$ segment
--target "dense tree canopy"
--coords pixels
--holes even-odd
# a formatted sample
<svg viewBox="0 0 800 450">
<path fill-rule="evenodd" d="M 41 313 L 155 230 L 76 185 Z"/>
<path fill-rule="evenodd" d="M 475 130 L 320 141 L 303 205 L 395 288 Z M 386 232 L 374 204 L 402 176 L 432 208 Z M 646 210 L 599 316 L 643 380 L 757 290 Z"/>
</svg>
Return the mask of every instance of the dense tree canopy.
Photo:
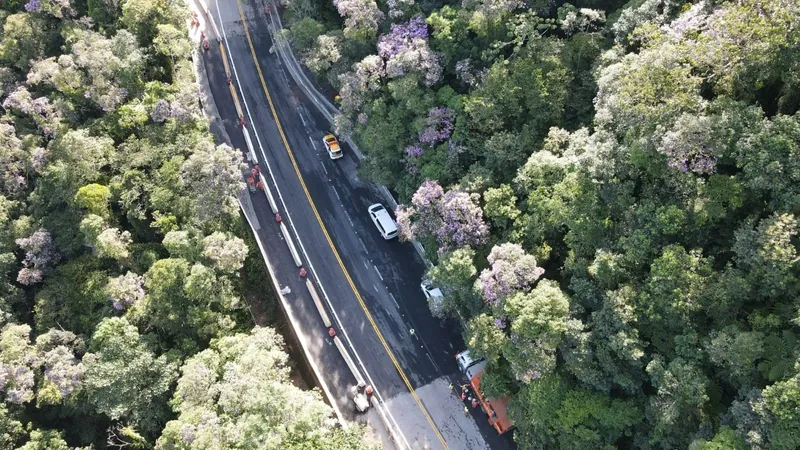
<svg viewBox="0 0 800 450">
<path fill-rule="evenodd" d="M 516 439 L 521 448 L 734 448 L 793 449 L 799 447 L 798 394 L 799 256 L 800 162 L 800 4 L 792 0 L 633 0 L 624 5 L 621 1 L 543 2 L 490 1 L 440 2 L 389 1 L 377 35 L 345 35 L 336 45 L 343 50 L 333 65 L 312 67 L 338 94 L 342 113 L 336 120 L 340 133 L 349 134 L 367 155 L 361 174 L 396 191 L 402 203 L 396 211 L 402 238 L 420 240 L 435 265 L 426 274 L 446 295 L 430 304 L 433 314 L 466 320 L 466 342 L 474 352 L 488 359 L 487 388 L 510 396 Z M 318 10 L 296 7 L 287 10 L 295 50 L 312 54 L 320 50 L 311 37 L 340 33 L 339 12 L 349 28 L 354 13 L 320 3 Z"/>
<path fill-rule="evenodd" d="M 318 392 L 296 387 L 282 338 L 271 328 L 254 327 L 247 300 L 263 302 L 270 285 L 260 256 L 239 213 L 237 198 L 244 185 L 242 152 L 213 139 L 197 100 L 205 101 L 194 78 L 191 58 L 198 44 L 191 42 L 186 28 L 187 2 L 160 0 L 27 0 L 0 2 L 0 449 L 74 450 L 180 448 L 298 448 L 362 449 L 362 426 L 342 428 Z M 219 426 L 197 431 L 195 443 L 186 441 L 186 427 L 205 423 L 204 415 L 214 413 Z M 197 390 L 201 370 L 214 371 L 209 389 Z M 369 30 L 370 23 L 354 12 L 357 30 Z M 247 283 L 258 286 L 258 292 L 244 290 Z M 187 392 L 208 397 L 188 398 Z"/>
<path fill-rule="evenodd" d="M 289 382 L 288 356 L 282 349 L 282 340 L 273 330 L 256 327 L 249 335 L 238 334 L 213 341 L 210 348 L 195 355 L 185 362 L 171 405 L 178 413 L 178 418 L 168 423 L 157 445 L 162 449 L 250 448 L 273 449 L 313 448 L 318 449 L 368 448 L 369 444 L 361 444 L 359 430 L 342 431 L 330 418 L 329 407 L 323 403 L 318 392 L 285 387 Z"/>
</svg>

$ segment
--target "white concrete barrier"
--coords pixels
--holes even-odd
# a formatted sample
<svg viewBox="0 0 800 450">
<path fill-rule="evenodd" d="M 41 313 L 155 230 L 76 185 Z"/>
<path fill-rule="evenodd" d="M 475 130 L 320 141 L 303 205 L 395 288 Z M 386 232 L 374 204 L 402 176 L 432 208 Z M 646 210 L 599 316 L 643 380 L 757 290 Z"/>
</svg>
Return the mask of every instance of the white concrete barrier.
<svg viewBox="0 0 800 450">
<path fill-rule="evenodd" d="M 282 233 L 291 253 L 295 263 L 297 267 L 302 266 L 302 261 L 292 239 L 289 233 L 287 228 L 283 222 L 280 222 L 280 228 Z"/>
<path fill-rule="evenodd" d="M 263 173 L 259 173 L 259 178 L 262 183 L 264 187 L 264 191 L 270 205 L 273 214 L 277 214 L 278 210 L 276 202 L 268 187 L 266 180 L 263 175 Z"/>
<path fill-rule="evenodd" d="M 306 285 L 308 290 L 321 317 L 326 328 L 330 328 L 332 324 L 329 316 L 323 306 L 319 296 L 313 283 L 310 279 L 306 279 Z"/>
<path fill-rule="evenodd" d="M 251 161 L 255 164 L 258 164 L 259 162 L 255 152 L 249 132 L 244 126 L 242 129 L 248 149 Z"/>
<path fill-rule="evenodd" d="M 211 25 L 216 38 L 219 41 L 221 41 L 221 37 L 219 32 L 213 19 L 213 18 L 209 12 L 208 7 L 205 1 L 199 0 L 199 3 L 208 21 Z"/>
<path fill-rule="evenodd" d="M 360 373 L 354 363 L 349 354 L 346 350 L 343 343 L 339 338 L 335 336 L 333 340 L 340 352 L 343 358 L 347 364 L 354 376 L 358 384 L 362 386 L 366 384 Z"/>
</svg>

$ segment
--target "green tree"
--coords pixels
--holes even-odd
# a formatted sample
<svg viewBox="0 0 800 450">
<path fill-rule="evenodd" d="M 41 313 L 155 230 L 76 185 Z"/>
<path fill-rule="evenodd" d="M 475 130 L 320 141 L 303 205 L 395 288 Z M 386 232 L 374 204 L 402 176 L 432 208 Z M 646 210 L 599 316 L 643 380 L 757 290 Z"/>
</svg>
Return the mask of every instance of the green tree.
<svg viewBox="0 0 800 450">
<path fill-rule="evenodd" d="M 798 292 L 798 279 L 792 265 L 798 261 L 798 253 L 797 246 L 791 242 L 798 232 L 798 226 L 797 221 L 793 215 L 776 213 L 770 217 L 760 221 L 756 229 L 752 230 L 752 223 L 746 223 L 737 231 L 733 249 L 737 257 L 737 265 L 748 272 L 754 285 L 759 287 L 760 293 L 765 296 L 791 295 Z"/>
<path fill-rule="evenodd" d="M 494 226 L 503 229 L 509 227 L 517 217 L 521 214 L 516 205 L 517 199 L 511 186 L 507 184 L 503 184 L 496 188 L 489 188 L 484 192 L 483 197 L 485 204 L 483 209 L 485 214 L 492 222 Z"/>
<path fill-rule="evenodd" d="M 471 291 L 477 274 L 477 270 L 474 264 L 475 252 L 471 247 L 463 247 L 440 255 L 439 262 L 428 271 L 427 276 L 434 284 L 442 289 L 444 295 L 443 304 L 441 308 L 444 313 L 462 312 L 472 315 L 480 309 L 480 299 Z"/>
<path fill-rule="evenodd" d="M 755 386 L 756 366 L 756 361 L 762 358 L 764 343 L 764 337 L 763 333 L 743 330 L 732 325 L 719 331 L 713 331 L 709 334 L 711 339 L 705 346 L 706 351 L 712 363 L 719 368 L 721 377 L 737 388 Z"/>
<path fill-rule="evenodd" d="M 647 366 L 646 370 L 651 379 L 651 383 L 657 390 L 656 395 L 650 397 L 646 413 L 653 428 L 649 443 L 655 447 L 664 448 L 684 447 L 688 445 L 690 438 L 684 430 L 691 429 L 696 429 L 701 421 L 707 419 L 706 407 L 709 401 L 708 389 L 709 381 L 699 367 L 690 361 L 678 358 L 667 364 L 657 354 Z"/>
<path fill-rule="evenodd" d="M 507 338 L 503 330 L 505 326 L 503 321 L 486 314 L 481 314 L 469 320 L 467 327 L 467 335 L 466 340 L 469 347 L 476 357 L 481 357 L 486 359 L 491 363 L 496 363 L 503 354 L 503 348 L 506 342 Z"/>
<path fill-rule="evenodd" d="M 109 303 L 103 291 L 108 279 L 107 273 L 101 270 L 99 261 L 90 255 L 89 254 L 58 265 L 36 296 L 34 315 L 37 331 L 41 333 L 52 328 L 63 328 L 77 334 L 90 335 L 96 326 L 106 315 L 110 314 Z"/>
<path fill-rule="evenodd" d="M 529 382 L 540 378 L 555 369 L 556 359 L 555 352 L 568 328 L 569 300 L 556 283 L 550 280 L 541 280 L 531 292 L 527 293 L 520 292 L 507 297 L 503 309 L 510 322 L 510 338 L 505 343 L 503 351 L 505 357 L 510 363 L 512 372 L 518 380 Z"/>
<path fill-rule="evenodd" d="M 62 432 L 55 430 L 49 430 L 37 429 L 30 432 L 29 441 L 19 448 L 19 450 L 69 450 L 71 447 L 63 440 Z"/>
<path fill-rule="evenodd" d="M 24 431 L 22 423 L 13 415 L 9 411 L 7 407 L 4 403 L 0 403 L 0 446 L 7 448 L 14 448 L 15 445 L 23 435 Z"/>
<path fill-rule="evenodd" d="M 211 260 L 215 268 L 225 273 L 232 273 L 241 269 L 244 263 L 248 250 L 247 246 L 243 240 L 237 237 L 229 235 L 220 232 L 216 232 L 203 238 L 203 255 Z"/>
<path fill-rule="evenodd" d="M 181 20 L 185 18 L 187 11 L 173 6 L 166 0 L 127 0 L 122 5 L 122 14 L 120 18 L 121 23 L 138 38 L 139 45 L 146 47 L 152 44 L 157 35 L 159 24 L 171 24 L 177 27 L 183 26 Z"/>
<path fill-rule="evenodd" d="M 6 16 L 3 28 L 2 41 L 0 41 L 0 60 L 26 72 L 31 62 L 41 59 L 44 55 L 49 40 L 48 28 L 44 19 L 36 15 L 22 12 Z"/>
<path fill-rule="evenodd" d="M 522 449 L 569 448 L 613 448 L 617 440 L 631 431 L 641 420 L 641 408 L 631 401 L 612 399 L 607 396 L 582 389 L 571 388 L 563 379 L 550 375 L 524 386 L 510 404 L 509 411 L 516 424 L 515 439 Z"/>
<path fill-rule="evenodd" d="M 746 443 L 733 429 L 728 426 L 722 426 L 719 431 L 711 441 L 702 439 L 692 443 L 692 448 L 699 450 L 746 450 L 748 447 Z"/>
<path fill-rule="evenodd" d="M 174 449 L 238 448 L 253 447 L 272 449 L 286 448 L 295 449 L 315 448 L 324 449 L 355 449 L 370 448 L 375 445 L 361 440 L 365 429 L 355 425 L 346 430 L 336 427 L 330 407 L 325 404 L 317 391 L 304 391 L 291 384 L 288 356 L 284 351 L 282 338 L 273 329 L 256 327 L 249 335 L 239 334 L 212 341 L 210 348 L 195 355 L 184 363 L 172 403 L 178 418 L 168 423 L 156 445 L 163 450 Z M 236 429 L 236 433 L 224 432 Z"/>
<path fill-rule="evenodd" d="M 700 309 L 699 299 L 707 285 L 707 280 L 711 272 L 710 262 L 697 251 L 689 253 L 682 247 L 677 245 L 665 248 L 661 256 L 653 262 L 645 289 L 640 295 L 639 305 L 640 313 L 650 326 L 646 330 L 646 334 L 661 351 L 670 351 L 673 335 L 680 334 L 685 330 L 692 327 L 694 316 Z"/>
<path fill-rule="evenodd" d="M 302 52 L 310 49 L 316 41 L 319 36 L 325 33 L 325 26 L 319 22 L 310 17 L 305 17 L 293 23 L 290 27 L 293 47 L 298 51 Z"/>
<path fill-rule="evenodd" d="M 241 174 L 246 167 L 241 152 L 226 145 L 214 146 L 212 142 L 205 141 L 200 144 L 189 158 L 181 165 L 181 180 L 195 199 L 194 217 L 201 223 L 220 221 L 224 221 L 238 214 L 238 195 L 246 185 Z"/>
<path fill-rule="evenodd" d="M 527 133 L 536 133 L 543 138 L 549 127 L 558 124 L 563 113 L 567 94 L 566 90 L 569 80 L 569 74 L 557 57 L 560 44 L 555 41 L 549 41 L 544 44 L 531 47 L 531 52 L 536 52 L 537 57 L 517 58 L 510 61 L 499 61 L 490 68 L 485 81 L 465 99 L 465 110 L 471 120 L 471 125 L 478 131 L 485 134 L 510 129 L 519 129 L 527 125 Z"/>
<path fill-rule="evenodd" d="M 166 421 L 167 416 L 166 403 L 170 385 L 177 376 L 176 364 L 164 355 L 157 357 L 149 348 L 135 327 L 124 318 L 108 318 L 99 323 L 92 337 L 90 352 L 83 357 L 85 369 L 85 384 L 89 402 L 98 413 L 107 415 L 111 420 L 128 420 L 143 431 L 151 435 L 156 434 Z"/>
<path fill-rule="evenodd" d="M 92 183 L 79 188 L 74 199 L 76 204 L 90 212 L 104 218 L 108 218 L 109 214 L 109 202 L 111 195 L 109 188 L 105 186 L 96 183 Z"/>
<path fill-rule="evenodd" d="M 166 344 L 173 348 L 179 348 L 189 355 L 204 345 L 209 339 L 219 333 L 224 334 L 235 327 L 235 314 L 242 306 L 238 296 L 234 293 L 232 284 L 225 278 L 217 277 L 212 270 L 198 263 L 192 265 L 184 259 L 168 258 L 156 261 L 144 275 L 146 295 L 127 312 L 129 318 L 135 323 L 154 328 Z"/>
<path fill-rule="evenodd" d="M 88 14 L 99 27 L 107 32 L 113 32 L 117 26 L 117 20 L 121 14 L 121 3 L 115 0 L 88 0 L 87 2 Z"/>
<path fill-rule="evenodd" d="M 171 24 L 159 24 L 157 27 L 157 33 L 153 43 L 157 51 L 165 55 L 169 56 L 174 64 L 178 60 L 190 57 L 192 48 L 192 44 L 187 35 L 186 30 L 182 27 L 177 27 Z"/>
</svg>

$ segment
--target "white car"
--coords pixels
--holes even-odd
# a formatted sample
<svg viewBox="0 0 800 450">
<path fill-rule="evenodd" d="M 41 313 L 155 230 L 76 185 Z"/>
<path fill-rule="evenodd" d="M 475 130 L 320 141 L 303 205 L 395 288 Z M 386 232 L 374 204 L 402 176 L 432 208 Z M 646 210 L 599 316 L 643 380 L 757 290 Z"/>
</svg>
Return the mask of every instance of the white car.
<svg viewBox="0 0 800 450">
<path fill-rule="evenodd" d="M 474 359 L 471 355 L 469 350 L 465 350 L 456 354 L 456 359 L 458 367 L 461 372 L 466 374 L 469 368 L 483 362 L 483 359 Z"/>
<path fill-rule="evenodd" d="M 433 297 L 437 297 L 441 298 L 443 295 L 440 289 L 433 287 L 432 280 L 424 280 L 421 284 L 421 288 L 427 299 L 431 299 Z"/>
<path fill-rule="evenodd" d="M 429 304 L 431 310 L 435 315 L 439 312 L 443 312 L 443 308 L 444 298 L 442 291 L 438 288 L 434 287 L 431 280 L 423 280 L 421 284 L 421 288 Z"/>
<path fill-rule="evenodd" d="M 385 207 L 381 203 L 377 203 L 370 206 L 368 209 L 370 217 L 383 238 L 386 240 L 394 239 L 398 234 L 398 230 L 396 222 L 391 217 Z"/>
</svg>

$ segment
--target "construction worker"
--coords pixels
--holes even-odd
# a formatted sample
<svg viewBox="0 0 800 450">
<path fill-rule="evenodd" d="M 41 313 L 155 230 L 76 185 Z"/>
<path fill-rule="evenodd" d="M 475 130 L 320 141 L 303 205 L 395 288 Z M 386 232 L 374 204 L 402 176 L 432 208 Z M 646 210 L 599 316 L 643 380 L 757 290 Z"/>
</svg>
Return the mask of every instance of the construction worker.
<svg viewBox="0 0 800 450">
<path fill-rule="evenodd" d="M 466 392 L 462 391 L 461 396 L 461 400 L 463 401 L 465 400 L 467 395 Z"/>
<path fill-rule="evenodd" d="M 465 383 L 466 384 L 461 385 L 461 390 L 463 391 L 467 391 L 469 385 Z"/>
<path fill-rule="evenodd" d="M 454 384 L 451 382 L 449 385 L 449 390 L 452 391 L 453 391 L 454 387 Z"/>
<path fill-rule="evenodd" d="M 468 416 L 469 414 L 469 410 L 467 406 L 465 404 L 464 408 L 464 412 L 465 416 Z"/>
<path fill-rule="evenodd" d="M 473 399 L 472 402 L 472 408 L 476 408 L 477 407 L 479 403 L 477 399 Z"/>
</svg>

